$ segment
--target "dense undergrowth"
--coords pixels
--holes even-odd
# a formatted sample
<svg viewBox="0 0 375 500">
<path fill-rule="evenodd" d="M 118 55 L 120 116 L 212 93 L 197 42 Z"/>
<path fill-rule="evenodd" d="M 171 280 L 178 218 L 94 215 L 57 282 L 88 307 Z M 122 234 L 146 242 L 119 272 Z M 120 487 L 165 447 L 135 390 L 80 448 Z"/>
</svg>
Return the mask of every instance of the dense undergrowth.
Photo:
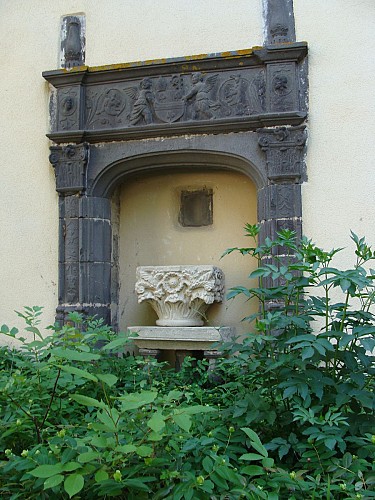
<svg viewBox="0 0 375 500">
<path fill-rule="evenodd" d="M 129 340 L 95 319 L 85 320 L 77 314 L 71 314 L 69 325 L 43 333 L 38 329 L 41 307 L 27 307 L 20 315 L 25 319 L 27 335 L 3 325 L 1 335 L 19 340 L 18 350 L 2 347 L 0 354 L 0 499 L 87 499 L 117 497 L 123 499 L 315 499 L 374 498 L 375 471 L 374 370 L 374 273 L 369 266 L 375 255 L 365 241 L 352 235 L 355 248 L 355 263 L 351 269 L 341 270 L 332 266 L 337 250 L 325 252 L 306 240 L 297 243 L 292 232 L 282 231 L 274 242 L 267 240 L 263 245 L 229 250 L 251 255 L 259 259 L 259 268 L 249 276 L 257 285 L 251 288 L 238 287 L 230 291 L 230 298 L 240 295 L 260 302 L 259 313 L 248 318 L 250 333 L 240 342 L 222 345 L 223 359 L 218 360 L 214 375 L 203 361 L 186 360 L 181 371 L 176 373 L 150 360 L 123 354 Z M 256 242 L 257 226 L 247 226 L 247 235 Z M 277 249 L 285 256 L 271 262 L 266 258 Z"/>
</svg>

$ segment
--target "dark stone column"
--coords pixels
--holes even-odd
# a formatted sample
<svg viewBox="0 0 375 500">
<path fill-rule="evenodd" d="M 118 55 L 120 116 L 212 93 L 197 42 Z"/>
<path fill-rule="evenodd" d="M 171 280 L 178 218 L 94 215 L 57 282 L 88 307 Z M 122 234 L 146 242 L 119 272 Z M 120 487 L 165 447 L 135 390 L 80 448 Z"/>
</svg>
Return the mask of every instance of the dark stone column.
<svg viewBox="0 0 375 500">
<path fill-rule="evenodd" d="M 109 198 L 85 197 L 86 179 L 86 172 L 89 148 L 85 143 L 80 145 L 56 146 L 51 147 L 50 161 L 55 168 L 56 180 L 56 189 L 59 194 L 59 302 L 56 318 L 60 323 L 64 323 L 69 312 L 77 311 L 90 315 L 95 315 L 104 318 L 106 322 L 110 322 L 111 258 L 111 211 Z"/>
<path fill-rule="evenodd" d="M 104 319 L 106 323 L 110 323 L 111 319 L 110 311 L 111 299 L 111 262 L 112 242 L 111 219 L 111 211 L 110 200 L 106 198 L 86 197 L 80 199 L 80 217 L 79 221 L 80 233 L 80 288 L 79 290 L 80 300 L 83 305 L 85 313 L 91 316 L 95 315 Z"/>
<path fill-rule="evenodd" d="M 265 27 L 265 44 L 275 44 L 280 43 L 293 42 L 296 40 L 295 35 L 295 28 L 293 8 L 293 0 L 263 0 L 263 11 Z"/>
<path fill-rule="evenodd" d="M 289 229 L 294 231 L 299 239 L 302 235 L 302 218 L 301 183 L 305 177 L 304 156 L 304 149 L 306 141 L 306 130 L 302 127 L 283 127 L 258 130 L 259 145 L 266 156 L 266 164 L 268 181 L 266 186 L 258 192 L 258 219 L 261 225 L 260 243 L 268 237 L 273 240 L 281 229 Z M 277 247 L 271 260 L 275 261 L 283 257 L 286 252 L 284 248 Z"/>
</svg>

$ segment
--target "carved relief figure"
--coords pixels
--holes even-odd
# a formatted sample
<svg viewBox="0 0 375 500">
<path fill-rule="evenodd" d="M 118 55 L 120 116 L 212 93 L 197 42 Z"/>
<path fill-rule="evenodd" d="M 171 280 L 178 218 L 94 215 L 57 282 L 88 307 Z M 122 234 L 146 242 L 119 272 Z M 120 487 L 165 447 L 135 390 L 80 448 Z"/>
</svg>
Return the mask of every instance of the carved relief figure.
<svg viewBox="0 0 375 500">
<path fill-rule="evenodd" d="M 252 106 L 254 110 L 254 113 L 260 113 L 265 110 L 265 105 L 266 85 L 265 80 L 264 73 L 261 71 L 252 82 L 249 89 L 251 98 Z"/>
<path fill-rule="evenodd" d="M 126 102 L 125 96 L 123 94 L 120 90 L 111 88 L 99 94 L 89 95 L 87 97 L 87 105 L 86 105 L 88 112 L 87 124 L 89 125 L 99 121 L 101 125 L 107 125 L 114 126 L 122 122 L 119 117 L 125 108 Z"/>
<path fill-rule="evenodd" d="M 228 116 L 233 115 L 241 116 L 250 113 L 249 106 L 249 100 L 246 95 L 246 90 L 248 85 L 248 81 L 242 78 L 238 75 L 233 75 L 227 80 L 222 85 L 219 92 L 221 102 L 224 104 L 224 115 Z"/>
<path fill-rule="evenodd" d="M 294 68 L 289 65 L 284 65 L 278 70 L 273 72 L 272 79 L 272 98 L 271 96 L 272 108 L 273 110 L 282 111 L 291 111 L 294 107 L 295 102 L 293 79 L 293 72 Z"/>
<path fill-rule="evenodd" d="M 106 114 L 110 117 L 116 117 L 120 115 L 124 109 L 125 105 L 125 99 L 122 93 L 117 89 L 108 89 L 99 99 L 98 104 L 98 108 L 97 115 Z"/>
<path fill-rule="evenodd" d="M 132 111 L 129 117 L 130 124 L 135 125 L 143 121 L 147 125 L 153 123 L 153 111 L 154 95 L 152 91 L 152 82 L 150 78 L 144 78 L 140 83 L 140 89 L 138 90 L 134 87 L 125 89 L 125 91 L 131 98 L 135 100 Z"/>
<path fill-rule="evenodd" d="M 216 83 L 218 78 L 217 74 L 205 77 L 200 72 L 196 73 L 193 73 L 191 79 L 193 86 L 189 93 L 182 98 L 187 102 L 187 101 L 193 100 L 193 119 L 197 120 L 206 119 L 213 119 L 215 117 L 212 111 L 219 108 L 220 104 L 211 100 L 210 94 Z"/>
<path fill-rule="evenodd" d="M 77 92 L 76 92 L 69 89 L 63 92 L 62 92 L 59 98 L 59 121 L 60 127 L 64 130 L 69 130 L 75 127 L 78 128 L 77 114 L 76 113 L 78 107 L 77 102 Z"/>
</svg>

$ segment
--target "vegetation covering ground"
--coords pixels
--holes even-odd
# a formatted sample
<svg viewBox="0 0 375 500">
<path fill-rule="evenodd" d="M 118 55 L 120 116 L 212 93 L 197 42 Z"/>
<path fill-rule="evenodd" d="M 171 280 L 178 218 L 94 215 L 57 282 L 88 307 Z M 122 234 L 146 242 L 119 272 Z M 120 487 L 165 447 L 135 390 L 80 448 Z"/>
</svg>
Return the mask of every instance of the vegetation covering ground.
<svg viewBox="0 0 375 500">
<path fill-rule="evenodd" d="M 283 230 L 275 240 L 256 246 L 257 226 L 246 226 L 247 233 L 254 247 L 229 249 L 226 253 L 236 251 L 258 258 L 260 267 L 250 275 L 251 287 L 231 289 L 229 298 L 239 296 L 260 302 L 259 313 L 248 318 L 249 332 L 242 341 L 221 346 L 223 357 L 217 364 L 215 372 L 209 371 L 205 361 L 186 360 L 181 371 L 176 373 L 151 360 L 125 354 L 128 341 L 126 335 L 116 333 L 96 319 L 85 320 L 77 314 L 71 314 L 69 326 L 53 327 L 46 333 L 39 330 L 41 307 L 27 307 L 20 315 L 25 319 L 27 335 L 3 325 L 0 334 L 18 340 L 18 349 L 3 347 L 0 353 L 0 499 L 93 499 L 97 498 L 190 500 L 195 499 L 346 499 L 375 498 L 374 359 L 374 272 L 370 267 L 375 254 L 365 241 L 352 234 L 355 254 L 353 267 L 342 271 L 333 265 L 338 250 L 324 251 L 305 239 L 297 243 L 293 233 Z M 266 257 L 275 253 L 285 255 L 272 263 Z"/>
</svg>

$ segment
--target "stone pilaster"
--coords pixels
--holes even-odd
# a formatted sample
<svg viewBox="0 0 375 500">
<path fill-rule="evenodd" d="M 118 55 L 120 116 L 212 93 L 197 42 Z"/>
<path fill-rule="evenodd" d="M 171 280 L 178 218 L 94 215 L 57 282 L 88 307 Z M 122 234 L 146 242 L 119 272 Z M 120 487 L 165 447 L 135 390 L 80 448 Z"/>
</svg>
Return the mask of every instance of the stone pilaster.
<svg viewBox="0 0 375 500">
<path fill-rule="evenodd" d="M 304 127 L 280 127 L 269 129 L 258 129 L 258 135 L 259 145 L 266 156 L 267 185 L 258 192 L 258 219 L 261 225 L 260 242 L 264 241 L 266 238 L 275 239 L 279 230 L 286 229 L 294 231 L 299 239 L 302 235 L 302 216 L 301 183 L 305 177 L 304 150 L 307 137 Z M 276 261 L 284 256 L 287 251 L 282 247 L 275 247 L 272 260 Z"/>
<path fill-rule="evenodd" d="M 86 171 L 88 159 L 88 147 L 85 143 L 80 145 L 56 146 L 51 147 L 50 161 L 55 168 L 56 180 L 56 189 L 59 194 L 59 304 L 56 318 L 60 323 L 64 323 L 69 312 L 78 311 L 90 315 L 97 315 L 109 322 L 110 318 L 111 235 L 111 219 L 110 202 L 107 198 L 85 197 L 86 183 Z"/>
</svg>

